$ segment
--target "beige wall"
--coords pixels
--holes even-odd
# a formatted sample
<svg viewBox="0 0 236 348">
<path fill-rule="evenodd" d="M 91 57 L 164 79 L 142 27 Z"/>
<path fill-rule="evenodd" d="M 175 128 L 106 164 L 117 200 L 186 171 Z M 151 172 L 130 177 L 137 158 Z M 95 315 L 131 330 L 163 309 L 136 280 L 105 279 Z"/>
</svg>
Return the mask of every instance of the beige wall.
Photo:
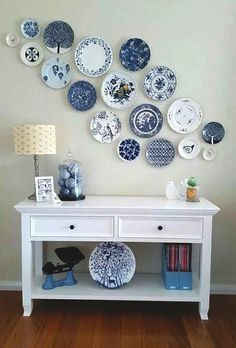
<svg viewBox="0 0 236 348">
<path fill-rule="evenodd" d="M 0 280 L 19 280 L 21 276 L 20 267 L 20 219 L 13 207 L 15 203 L 24 199 L 32 190 L 33 170 L 31 157 L 15 155 L 12 136 L 13 125 L 20 123 L 51 123 L 56 125 L 57 135 L 57 155 L 41 157 L 41 175 L 52 175 L 56 178 L 57 166 L 64 157 L 68 147 L 72 148 L 74 155 L 82 163 L 84 171 L 84 194 L 125 195 L 164 195 L 166 183 L 171 179 L 177 181 L 187 176 L 193 175 L 199 178 L 202 194 L 221 207 L 221 211 L 214 219 L 212 278 L 213 283 L 236 284 L 236 254 L 235 173 L 236 169 L 235 150 L 236 124 L 235 120 L 236 100 L 235 96 L 236 32 L 235 28 L 236 4 L 235 0 L 149 0 L 145 1 L 135 0 L 124 1 L 106 0 L 35 1 L 0 0 L 0 74 L 1 78 L 0 91 L 0 154 L 1 158 L 0 183 Z M 177 155 L 173 163 L 165 168 L 157 169 L 148 165 L 144 156 L 144 150 L 148 140 L 139 138 L 142 148 L 142 155 L 135 163 L 129 164 L 122 162 L 116 155 L 117 143 L 104 145 L 95 141 L 89 134 L 89 125 L 91 117 L 97 112 L 107 108 L 102 101 L 99 92 L 102 78 L 90 79 L 80 74 L 73 61 L 74 48 L 77 42 L 88 35 L 96 35 L 104 38 L 112 45 L 114 56 L 112 70 L 121 68 L 118 59 L 119 48 L 122 42 L 131 37 L 142 37 L 151 47 L 152 56 L 149 65 L 142 71 L 134 73 L 140 88 L 138 98 L 133 106 L 149 101 L 144 95 L 141 87 L 144 74 L 155 65 L 165 65 L 177 72 L 178 86 L 173 98 L 158 104 L 165 117 L 164 126 L 159 135 L 170 139 L 176 147 L 182 136 L 172 131 L 168 126 L 165 118 L 169 106 L 176 98 L 189 97 L 199 101 L 204 111 L 204 124 L 213 120 L 222 122 L 226 130 L 226 136 L 222 143 L 216 145 L 217 159 L 210 163 L 203 160 L 201 156 L 191 161 L 184 160 Z M 94 83 L 98 92 L 98 101 L 93 109 L 82 113 L 73 110 L 67 102 L 67 88 L 60 90 L 52 90 L 44 85 L 40 77 L 40 67 L 30 68 L 22 63 L 19 56 L 20 45 L 14 49 L 6 46 L 5 37 L 8 32 L 16 32 L 20 35 L 19 28 L 22 20 L 30 17 L 37 18 L 44 28 L 50 20 L 60 19 L 68 22 L 73 27 L 76 39 L 73 49 L 64 56 L 70 61 L 73 67 L 73 81 L 84 79 Z M 128 125 L 129 114 L 132 108 L 117 112 L 123 123 L 123 137 L 133 135 Z M 44 47 L 45 58 L 51 57 L 51 53 Z M 200 139 L 200 128 L 193 134 Z M 28 41 L 21 38 L 22 44 Z"/>
</svg>

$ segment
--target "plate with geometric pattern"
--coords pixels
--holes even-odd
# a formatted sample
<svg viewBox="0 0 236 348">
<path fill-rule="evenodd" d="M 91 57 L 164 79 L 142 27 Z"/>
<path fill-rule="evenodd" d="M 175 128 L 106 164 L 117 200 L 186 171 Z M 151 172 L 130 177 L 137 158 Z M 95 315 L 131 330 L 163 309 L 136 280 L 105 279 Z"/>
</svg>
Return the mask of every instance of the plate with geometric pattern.
<svg viewBox="0 0 236 348">
<path fill-rule="evenodd" d="M 171 163 L 173 160 L 175 156 L 175 150 L 173 145 L 170 141 L 166 139 L 160 138 L 161 139 L 156 139 L 151 141 L 148 145 L 146 149 L 146 158 L 149 163 L 153 166 L 158 167 L 163 167 Z"/>
</svg>

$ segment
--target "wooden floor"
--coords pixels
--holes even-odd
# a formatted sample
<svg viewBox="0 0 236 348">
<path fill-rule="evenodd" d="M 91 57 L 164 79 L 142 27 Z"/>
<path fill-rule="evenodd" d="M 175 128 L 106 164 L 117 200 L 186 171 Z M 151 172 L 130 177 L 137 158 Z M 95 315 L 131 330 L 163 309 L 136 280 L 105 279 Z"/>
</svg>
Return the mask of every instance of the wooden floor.
<svg viewBox="0 0 236 348">
<path fill-rule="evenodd" d="M 111 348 L 160 348 L 164 347 L 183 348 L 187 347 L 206 348 L 210 347 L 223 348 L 236 348 L 236 296 L 222 296 L 216 295 L 211 297 L 211 307 L 208 321 L 201 321 L 198 314 L 198 305 L 194 303 L 170 303 L 118 302 L 100 301 L 96 302 L 43 300 L 34 301 L 34 309 L 31 317 L 22 317 L 21 293 L 2 291 L 0 295 L 0 348 L 7 348 Z"/>
</svg>

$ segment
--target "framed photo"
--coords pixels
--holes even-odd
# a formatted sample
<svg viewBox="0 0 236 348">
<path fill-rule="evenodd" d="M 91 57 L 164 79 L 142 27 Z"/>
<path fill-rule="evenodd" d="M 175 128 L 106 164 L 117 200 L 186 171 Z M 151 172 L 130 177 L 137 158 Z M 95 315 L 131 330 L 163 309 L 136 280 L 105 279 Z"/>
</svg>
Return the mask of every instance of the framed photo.
<svg viewBox="0 0 236 348">
<path fill-rule="evenodd" d="M 36 196 L 36 201 L 39 202 L 52 202 L 52 198 L 54 195 L 54 188 L 53 177 L 51 176 L 44 176 L 42 177 L 35 177 Z"/>
</svg>

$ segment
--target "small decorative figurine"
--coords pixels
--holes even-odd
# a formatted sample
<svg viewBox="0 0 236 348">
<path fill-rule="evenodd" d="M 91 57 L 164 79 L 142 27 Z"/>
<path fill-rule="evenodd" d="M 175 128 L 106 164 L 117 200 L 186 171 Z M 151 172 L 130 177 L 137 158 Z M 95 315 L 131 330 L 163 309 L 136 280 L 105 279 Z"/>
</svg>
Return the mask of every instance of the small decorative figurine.
<svg viewBox="0 0 236 348">
<path fill-rule="evenodd" d="M 42 269 L 46 276 L 45 282 L 42 286 L 43 290 L 48 290 L 52 289 L 56 287 L 67 285 L 68 286 L 75 285 L 78 281 L 74 278 L 73 267 L 78 263 L 85 258 L 85 257 L 79 249 L 75 247 L 64 247 L 55 249 L 56 254 L 65 264 L 59 264 L 58 262 L 56 266 L 51 262 L 47 262 Z M 64 273 L 64 272 L 68 273 L 64 279 L 56 280 L 53 279 L 53 274 Z"/>
<path fill-rule="evenodd" d="M 177 187 L 173 181 L 169 181 L 167 184 L 166 189 L 166 197 L 171 200 L 179 199 L 180 200 L 185 200 L 186 196 L 186 185 L 187 179 L 185 179 L 185 181 L 182 180 L 181 179 L 179 187 L 178 185 Z"/>
</svg>

